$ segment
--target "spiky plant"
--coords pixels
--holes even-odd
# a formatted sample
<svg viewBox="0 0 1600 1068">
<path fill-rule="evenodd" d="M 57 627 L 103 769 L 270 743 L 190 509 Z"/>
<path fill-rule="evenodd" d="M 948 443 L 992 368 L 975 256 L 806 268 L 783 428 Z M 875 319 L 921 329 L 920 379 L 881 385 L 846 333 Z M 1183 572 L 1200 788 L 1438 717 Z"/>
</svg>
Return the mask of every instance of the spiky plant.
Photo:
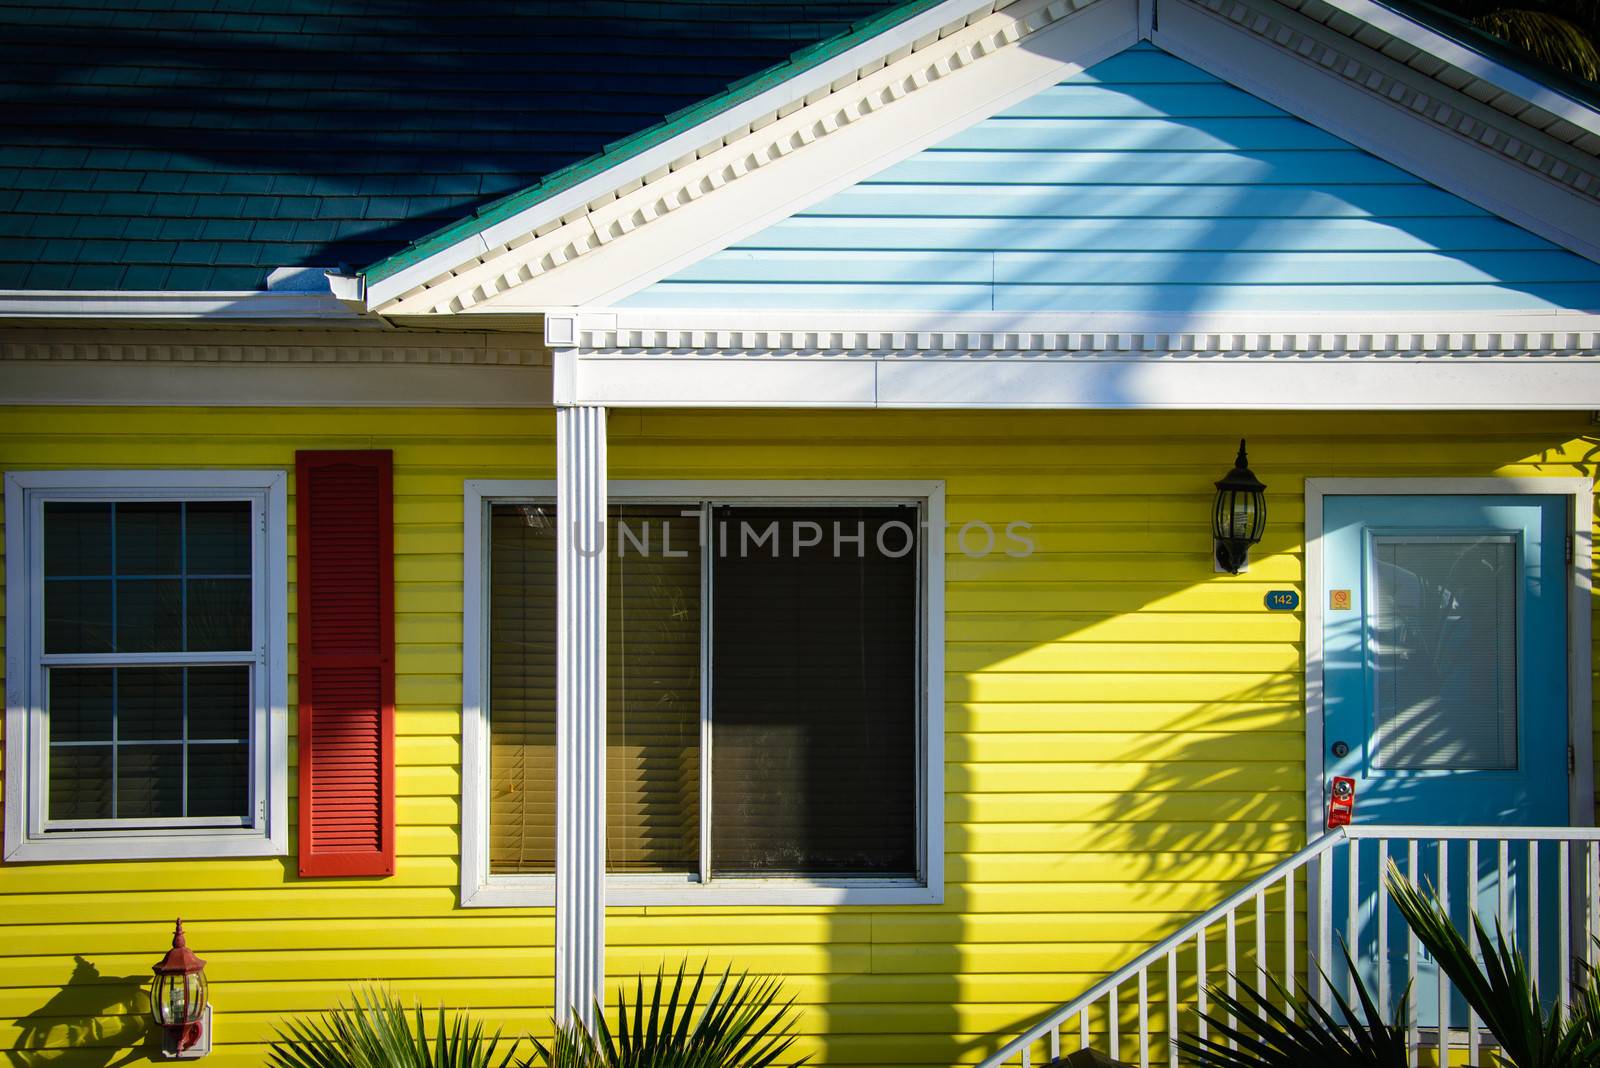
<svg viewBox="0 0 1600 1068">
<path fill-rule="evenodd" d="M 505 1068 L 511 1062 L 515 1044 L 508 1044 L 497 1061 L 501 1034 L 486 1035 L 483 1023 L 470 1020 L 466 1013 L 456 1013 L 447 1024 L 444 1007 L 439 1007 L 434 1038 L 430 1041 L 422 1007 L 415 1005 L 414 1026 L 405 1006 L 387 988 L 372 986 L 352 991 L 350 1005 L 341 1004 L 320 1016 L 291 1020 L 277 1029 L 279 1037 L 268 1050 L 267 1063 L 274 1068 Z"/>
<path fill-rule="evenodd" d="M 1585 964 L 1583 981 L 1575 992 L 1569 1009 L 1570 1025 L 1581 1036 L 1580 1040 L 1587 1046 L 1600 1043 L 1600 971 Z M 1596 949 L 1600 949 L 1600 937 L 1596 937 Z"/>
<path fill-rule="evenodd" d="M 1408 1062 L 1403 1028 L 1382 1020 L 1377 1004 L 1361 980 L 1347 947 L 1344 952 L 1361 1009 L 1360 1017 L 1325 972 L 1321 974 L 1337 1012 L 1307 998 L 1292 998 L 1277 977 L 1269 977 L 1273 991 L 1264 993 L 1240 981 L 1243 997 L 1230 995 L 1223 986 L 1210 987 L 1210 995 L 1221 1007 L 1198 1015 L 1209 1025 L 1210 1033 L 1205 1039 L 1188 1033 L 1175 1044 L 1201 1068 L 1405 1068 Z M 1395 1019 L 1407 1019 L 1410 988 L 1401 994 Z"/>
<path fill-rule="evenodd" d="M 523 1068 L 545 1065 L 549 1068 L 767 1068 L 776 1064 L 794 1043 L 792 1000 L 778 1004 L 782 984 L 774 978 L 752 979 L 747 972 L 735 978 L 725 969 L 696 1015 L 707 972 L 704 963 L 685 992 L 686 964 L 681 964 L 668 992 L 665 969 L 658 970 L 647 1004 L 642 975 L 637 979 L 631 1009 L 624 984 L 618 986 L 616 1031 L 607 1026 L 603 1007 L 598 1005 L 593 1032 L 576 1021 L 557 1028 L 550 1047 L 534 1038 L 535 1056 L 523 1062 Z M 804 1057 L 792 1065 L 804 1065 Z"/>
<path fill-rule="evenodd" d="M 1468 938 L 1458 931 L 1445 909 L 1411 883 L 1391 858 L 1386 876 L 1389 892 L 1409 927 L 1500 1043 L 1493 1056 L 1511 1068 L 1591 1068 L 1600 1063 L 1600 1003 L 1592 978 L 1574 1002 L 1573 1011 L 1558 1004 L 1546 1010 L 1524 959 L 1498 925 L 1492 939 L 1474 911 L 1470 918 L 1481 960 L 1475 958 Z"/>
</svg>

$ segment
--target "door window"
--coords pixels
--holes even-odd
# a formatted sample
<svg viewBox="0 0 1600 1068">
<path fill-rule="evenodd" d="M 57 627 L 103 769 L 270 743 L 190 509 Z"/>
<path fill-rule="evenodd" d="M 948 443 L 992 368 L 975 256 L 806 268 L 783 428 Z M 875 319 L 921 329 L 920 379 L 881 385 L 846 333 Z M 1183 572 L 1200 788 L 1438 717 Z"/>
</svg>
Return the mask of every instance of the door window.
<svg viewBox="0 0 1600 1068">
<path fill-rule="evenodd" d="M 1517 652 L 1517 544 L 1512 535 L 1373 535 L 1372 544 L 1371 653 L 1375 679 L 1373 767 L 1391 770 L 1514 770 L 1518 767 Z"/>
</svg>

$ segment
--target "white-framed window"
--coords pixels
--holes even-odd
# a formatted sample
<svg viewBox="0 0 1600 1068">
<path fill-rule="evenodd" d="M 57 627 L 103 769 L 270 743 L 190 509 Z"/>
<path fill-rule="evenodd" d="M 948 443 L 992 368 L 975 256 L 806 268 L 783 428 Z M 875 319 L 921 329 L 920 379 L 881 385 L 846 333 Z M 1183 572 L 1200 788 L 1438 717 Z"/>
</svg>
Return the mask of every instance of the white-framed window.
<svg viewBox="0 0 1600 1068">
<path fill-rule="evenodd" d="M 607 549 L 607 902 L 613 904 L 915 904 L 943 901 L 942 483 L 827 481 L 611 481 Z M 552 904 L 555 809 L 555 484 L 548 481 L 469 481 L 465 484 L 462 903 L 473 907 Z"/>
<path fill-rule="evenodd" d="M 83 470 L 6 473 L 6 635 L 7 739 L 5 849 L 6 860 L 82 860 L 281 855 L 287 850 L 287 475 L 283 471 Z"/>
</svg>

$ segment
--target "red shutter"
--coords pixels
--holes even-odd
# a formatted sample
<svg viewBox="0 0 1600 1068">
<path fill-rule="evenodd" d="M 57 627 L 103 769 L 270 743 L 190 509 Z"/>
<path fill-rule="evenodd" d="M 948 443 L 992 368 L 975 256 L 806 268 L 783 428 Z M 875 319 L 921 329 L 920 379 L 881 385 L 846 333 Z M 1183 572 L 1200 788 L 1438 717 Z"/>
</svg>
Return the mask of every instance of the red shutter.
<svg viewBox="0 0 1600 1068">
<path fill-rule="evenodd" d="M 392 456 L 389 451 L 297 452 L 299 872 L 302 876 L 388 876 L 394 872 L 394 650 Z"/>
</svg>

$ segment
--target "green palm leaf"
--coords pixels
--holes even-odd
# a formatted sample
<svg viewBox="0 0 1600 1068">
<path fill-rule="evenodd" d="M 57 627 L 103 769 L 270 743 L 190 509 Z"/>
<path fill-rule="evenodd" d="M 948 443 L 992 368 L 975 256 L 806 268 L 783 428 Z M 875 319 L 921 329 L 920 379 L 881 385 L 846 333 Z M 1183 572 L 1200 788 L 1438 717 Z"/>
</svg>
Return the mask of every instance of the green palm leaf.
<svg viewBox="0 0 1600 1068">
<path fill-rule="evenodd" d="M 681 964 L 669 987 L 665 970 L 658 970 L 650 996 L 645 995 L 642 976 L 637 979 L 631 1006 L 623 987 L 619 987 L 615 1030 L 606 1022 L 604 1010 L 598 1011 L 592 1032 L 576 1022 L 557 1028 L 550 1046 L 534 1038 L 535 1056 L 523 1062 L 524 1068 L 543 1065 L 553 1068 L 771 1068 L 794 1044 L 792 1000 L 778 1004 L 782 984 L 771 978 L 754 979 L 746 973 L 734 978 L 726 969 L 700 1006 L 707 973 L 703 965 L 685 991 L 686 964 Z"/>
<path fill-rule="evenodd" d="M 1292 998 L 1277 977 L 1269 977 L 1272 990 L 1264 993 L 1239 980 L 1242 997 L 1229 994 L 1224 986 L 1211 987 L 1210 995 L 1222 1008 L 1199 1014 L 1212 1031 L 1205 1039 L 1188 1033 L 1175 1044 L 1201 1068 L 1404 1068 L 1408 1063 L 1403 1028 L 1383 1021 L 1378 1007 L 1356 971 L 1350 952 L 1343 950 L 1361 1008 L 1359 1015 L 1324 972 L 1322 977 L 1337 1010 L 1330 1010 L 1314 1000 Z M 1410 989 L 1401 995 L 1395 1019 L 1407 1018 Z"/>
<path fill-rule="evenodd" d="M 1409 927 L 1500 1043 L 1496 1058 L 1512 1068 L 1593 1068 L 1600 1060 L 1600 1035 L 1593 1034 L 1591 1026 L 1578 1024 L 1582 1016 L 1569 1016 L 1561 1005 L 1545 1010 L 1524 959 L 1497 924 L 1493 940 L 1474 911 L 1470 920 L 1481 960 L 1474 957 L 1472 945 L 1434 898 L 1426 896 L 1403 875 L 1391 858 L 1386 876 L 1389 892 Z M 1581 996 L 1594 1002 L 1594 982 L 1590 982 Z"/>
<path fill-rule="evenodd" d="M 512 1060 L 515 1045 L 507 1046 L 497 1061 L 501 1035 L 486 1036 L 483 1023 L 470 1021 L 466 1014 L 455 1014 L 447 1024 L 444 1007 L 438 1009 L 435 1036 L 430 1043 L 423 1009 L 416 1005 L 414 1027 L 405 1007 L 386 989 L 374 986 L 352 992 L 351 1005 L 340 1005 L 320 1016 L 288 1021 L 277 1029 L 279 1037 L 268 1050 L 267 1063 L 272 1068 L 505 1068 Z"/>
<path fill-rule="evenodd" d="M 1472 19 L 1474 24 L 1542 62 L 1580 78 L 1592 81 L 1600 80 L 1600 49 L 1584 30 L 1567 19 L 1547 11 L 1512 8 L 1502 8 Z"/>
</svg>

